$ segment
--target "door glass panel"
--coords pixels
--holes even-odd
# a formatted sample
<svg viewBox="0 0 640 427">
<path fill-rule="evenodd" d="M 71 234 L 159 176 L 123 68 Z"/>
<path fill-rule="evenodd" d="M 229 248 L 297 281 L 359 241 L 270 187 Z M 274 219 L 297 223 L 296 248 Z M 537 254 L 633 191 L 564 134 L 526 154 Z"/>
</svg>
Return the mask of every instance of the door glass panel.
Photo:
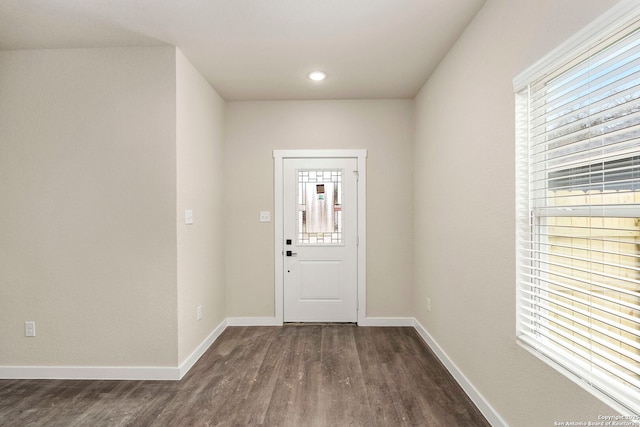
<svg viewBox="0 0 640 427">
<path fill-rule="evenodd" d="M 297 170 L 298 183 L 297 190 L 297 245 L 343 245 L 342 184 L 343 170 L 314 170 Z"/>
</svg>

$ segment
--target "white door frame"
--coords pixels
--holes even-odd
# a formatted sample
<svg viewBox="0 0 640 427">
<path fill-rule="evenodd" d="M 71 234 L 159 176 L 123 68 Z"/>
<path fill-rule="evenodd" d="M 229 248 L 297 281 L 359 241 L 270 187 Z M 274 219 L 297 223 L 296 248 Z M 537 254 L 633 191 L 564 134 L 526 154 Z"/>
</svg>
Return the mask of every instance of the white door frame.
<svg viewBox="0 0 640 427">
<path fill-rule="evenodd" d="M 285 159 L 310 158 L 356 158 L 359 176 L 357 188 L 357 204 L 358 208 L 357 215 L 357 266 L 358 324 L 362 324 L 366 318 L 366 164 L 367 150 L 362 149 L 358 150 L 273 150 L 274 164 L 274 215 L 275 237 L 274 261 L 275 271 L 275 321 L 282 325 L 284 321 L 284 227 L 283 208 L 284 196 L 283 163 Z"/>
</svg>

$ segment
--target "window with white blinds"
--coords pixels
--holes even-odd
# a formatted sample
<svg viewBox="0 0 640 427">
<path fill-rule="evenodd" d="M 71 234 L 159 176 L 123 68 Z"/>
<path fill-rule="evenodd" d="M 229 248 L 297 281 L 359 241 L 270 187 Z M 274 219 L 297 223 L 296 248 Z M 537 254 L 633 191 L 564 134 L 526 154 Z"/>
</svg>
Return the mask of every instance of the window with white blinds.
<svg viewBox="0 0 640 427">
<path fill-rule="evenodd" d="M 634 2 L 624 2 L 514 80 L 516 95 L 517 163 L 517 334 L 521 344 L 575 381 L 619 410 L 632 414 L 640 414 L 640 14 Z"/>
</svg>

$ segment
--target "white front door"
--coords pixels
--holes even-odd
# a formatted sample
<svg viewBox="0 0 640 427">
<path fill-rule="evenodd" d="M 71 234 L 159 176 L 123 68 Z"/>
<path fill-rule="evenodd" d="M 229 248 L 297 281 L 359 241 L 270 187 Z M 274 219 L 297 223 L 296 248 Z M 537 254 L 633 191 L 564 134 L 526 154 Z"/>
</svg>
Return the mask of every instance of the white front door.
<svg viewBox="0 0 640 427">
<path fill-rule="evenodd" d="M 357 158 L 310 158 L 306 159 L 284 159 L 283 171 L 284 237 L 283 269 L 284 277 L 284 322 L 356 322 L 358 301 L 357 236 L 357 191 L 358 185 Z"/>
</svg>

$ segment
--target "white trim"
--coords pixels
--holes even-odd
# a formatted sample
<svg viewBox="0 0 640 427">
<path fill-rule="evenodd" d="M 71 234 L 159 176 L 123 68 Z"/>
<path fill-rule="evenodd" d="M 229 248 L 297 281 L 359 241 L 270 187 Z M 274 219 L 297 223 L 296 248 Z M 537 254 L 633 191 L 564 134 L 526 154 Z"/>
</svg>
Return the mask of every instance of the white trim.
<svg viewBox="0 0 640 427">
<path fill-rule="evenodd" d="M 59 379 L 114 380 L 181 380 L 199 359 L 229 326 L 282 326 L 282 322 L 273 317 L 231 317 L 225 319 L 214 330 L 179 367 L 86 367 L 68 366 L 64 367 L 56 366 L 0 366 L 0 379 Z M 473 402 L 493 426 L 507 426 L 507 424 L 457 367 L 421 324 L 415 318 L 395 317 L 370 317 L 358 322 L 360 326 L 379 327 L 387 327 L 392 326 L 399 327 L 412 326 L 447 369 Z"/>
<path fill-rule="evenodd" d="M 358 260 L 358 324 L 366 320 L 366 250 L 367 246 L 366 231 L 366 205 L 366 198 L 367 186 L 366 181 L 367 177 L 366 168 L 366 164 L 367 150 L 361 150 L 357 153 L 358 175 Z"/>
<path fill-rule="evenodd" d="M 227 325 L 230 326 L 282 326 L 283 324 L 282 320 L 277 320 L 276 317 L 231 317 L 227 319 Z"/>
<path fill-rule="evenodd" d="M 359 173 L 358 188 L 358 238 L 359 242 L 358 249 L 358 325 L 366 321 L 366 174 L 366 165 L 367 149 L 355 149 L 353 150 L 273 150 L 274 164 L 274 229 L 275 233 L 274 254 L 274 262 L 275 272 L 274 277 L 275 319 L 282 324 L 284 320 L 283 293 L 284 276 L 282 259 L 284 248 L 283 241 L 284 237 L 283 204 L 284 193 L 283 186 L 283 159 L 300 158 L 356 158 Z"/>
<path fill-rule="evenodd" d="M 367 149 L 326 149 L 328 150 L 320 149 L 316 150 L 312 149 L 308 150 L 298 150 L 295 149 L 291 150 L 273 150 L 273 155 L 274 159 L 297 158 L 354 158 L 367 157 Z"/>
<path fill-rule="evenodd" d="M 176 367 L 124 367 L 120 366 L 108 367 L 60 366 L 2 366 L 0 369 L 0 379 L 58 379 L 99 380 L 180 380 L 180 370 Z"/>
<path fill-rule="evenodd" d="M 480 393 L 466 377 L 416 318 L 414 320 L 414 327 L 420 336 L 443 364 L 477 407 L 482 413 L 492 426 L 509 426 L 506 422 L 490 404 Z"/>
<path fill-rule="evenodd" d="M 201 357 L 217 339 L 224 331 L 228 325 L 227 319 L 224 319 L 211 333 L 182 363 L 179 367 L 179 379 L 182 379 Z"/>
<path fill-rule="evenodd" d="M 63 379 L 70 380 L 74 379 L 81 380 L 181 380 L 184 376 L 219 337 L 229 324 L 226 318 L 209 335 L 178 367 L 137 367 L 115 366 L 0 366 L 0 379 Z"/>
<path fill-rule="evenodd" d="M 283 307 L 284 301 L 284 291 L 283 287 L 284 275 L 284 269 L 282 259 L 284 251 L 284 243 L 281 238 L 284 234 L 284 222 L 282 209 L 283 205 L 284 192 L 283 185 L 283 163 L 284 153 L 279 154 L 274 150 L 274 217 L 273 215 L 274 224 L 274 315 L 282 324 L 284 320 L 284 311 Z"/>
<path fill-rule="evenodd" d="M 581 30 L 518 75 L 513 80 L 513 85 L 516 92 L 520 91 L 534 79 L 546 73 L 548 66 L 569 55 L 573 55 L 578 50 L 584 49 L 587 44 L 593 42 L 602 37 L 602 34 L 607 32 L 608 28 L 613 25 L 620 27 L 629 23 L 636 19 L 640 16 L 640 11 L 637 0 L 621 0 L 621 1 Z"/>
<path fill-rule="evenodd" d="M 359 326 L 372 327 L 413 327 L 415 319 L 408 317 L 367 317 L 358 323 Z"/>
</svg>

